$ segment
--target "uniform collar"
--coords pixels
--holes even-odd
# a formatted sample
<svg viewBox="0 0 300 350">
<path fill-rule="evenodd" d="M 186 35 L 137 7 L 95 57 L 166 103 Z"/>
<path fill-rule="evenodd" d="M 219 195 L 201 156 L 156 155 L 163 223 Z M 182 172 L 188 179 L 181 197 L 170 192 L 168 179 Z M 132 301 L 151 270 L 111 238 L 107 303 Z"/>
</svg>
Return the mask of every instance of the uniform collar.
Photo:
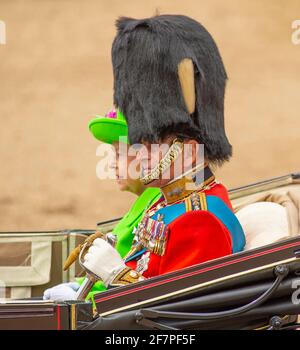
<svg viewBox="0 0 300 350">
<path fill-rule="evenodd" d="M 201 166 L 193 168 L 188 172 L 183 175 L 179 178 L 177 178 L 160 189 L 164 197 L 167 204 L 172 204 L 183 199 L 187 197 L 191 194 L 202 189 L 203 189 L 215 180 L 215 177 L 212 172 L 207 163 Z"/>
</svg>

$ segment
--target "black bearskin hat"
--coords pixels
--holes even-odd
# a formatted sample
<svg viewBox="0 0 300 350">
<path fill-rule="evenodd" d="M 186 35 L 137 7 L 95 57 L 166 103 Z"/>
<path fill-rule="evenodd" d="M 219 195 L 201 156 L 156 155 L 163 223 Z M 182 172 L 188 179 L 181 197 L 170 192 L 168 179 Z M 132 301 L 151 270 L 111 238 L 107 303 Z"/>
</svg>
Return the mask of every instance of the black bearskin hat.
<svg viewBox="0 0 300 350">
<path fill-rule="evenodd" d="M 213 38 L 201 24 L 191 18 L 181 15 L 161 15 L 139 20 L 123 17 L 116 20 L 117 33 L 112 46 L 112 58 L 114 77 L 114 103 L 124 114 L 128 124 L 129 134 L 129 139 L 132 144 L 142 142 L 157 143 L 169 135 L 190 139 L 194 139 L 205 146 L 205 157 L 212 162 L 221 163 L 231 156 L 232 150 L 225 133 L 224 124 L 224 96 L 227 77 L 223 62 Z M 187 109 L 178 76 L 178 64 L 186 58 L 192 60 L 195 91 L 195 107 L 191 115 Z"/>
</svg>

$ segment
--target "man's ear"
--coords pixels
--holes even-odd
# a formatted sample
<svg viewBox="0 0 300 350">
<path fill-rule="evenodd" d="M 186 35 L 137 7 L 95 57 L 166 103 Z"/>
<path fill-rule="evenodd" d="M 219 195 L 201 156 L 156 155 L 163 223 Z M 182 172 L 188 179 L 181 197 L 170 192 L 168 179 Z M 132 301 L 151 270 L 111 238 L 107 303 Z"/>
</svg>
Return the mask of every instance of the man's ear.
<svg viewBox="0 0 300 350">
<path fill-rule="evenodd" d="M 193 114 L 195 110 L 196 96 L 195 91 L 194 68 L 193 61 L 189 58 L 183 58 L 178 65 L 178 75 L 181 87 L 182 92 L 187 110 L 189 114 Z"/>
</svg>

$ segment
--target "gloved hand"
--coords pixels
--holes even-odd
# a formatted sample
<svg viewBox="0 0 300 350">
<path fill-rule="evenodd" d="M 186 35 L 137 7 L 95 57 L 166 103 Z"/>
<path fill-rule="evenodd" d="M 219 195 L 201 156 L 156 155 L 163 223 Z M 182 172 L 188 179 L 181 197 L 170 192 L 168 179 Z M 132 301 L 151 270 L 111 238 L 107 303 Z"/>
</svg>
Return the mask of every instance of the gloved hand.
<svg viewBox="0 0 300 350">
<path fill-rule="evenodd" d="M 77 291 L 80 287 L 80 285 L 76 282 L 71 282 L 67 283 L 63 283 L 48 289 L 44 291 L 43 299 L 46 300 L 64 301 L 67 300 L 75 300 L 75 296 Z"/>
<path fill-rule="evenodd" d="M 126 266 L 119 253 L 108 243 L 104 239 L 96 238 L 87 253 L 84 257 L 84 261 L 83 266 L 89 270 L 102 279 L 106 287 L 110 284 L 118 273 L 123 270 Z"/>
</svg>

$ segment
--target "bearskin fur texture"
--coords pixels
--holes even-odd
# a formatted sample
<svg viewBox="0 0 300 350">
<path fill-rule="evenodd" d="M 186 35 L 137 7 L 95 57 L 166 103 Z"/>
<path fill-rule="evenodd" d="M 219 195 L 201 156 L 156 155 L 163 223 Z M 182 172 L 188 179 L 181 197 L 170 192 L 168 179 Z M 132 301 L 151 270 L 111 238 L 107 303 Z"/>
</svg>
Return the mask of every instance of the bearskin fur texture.
<svg viewBox="0 0 300 350">
<path fill-rule="evenodd" d="M 197 21 L 182 15 L 159 15 L 150 18 L 142 19 L 137 19 L 122 17 L 116 21 L 117 33 L 112 46 L 112 57 L 114 77 L 114 103 L 124 114 L 128 124 L 129 132 L 129 139 L 132 144 L 141 142 L 158 143 L 170 134 L 185 139 L 194 139 L 205 145 L 205 156 L 209 161 L 219 164 L 229 159 L 232 153 L 232 148 L 226 136 L 224 126 L 224 97 L 227 75 L 218 49 L 213 39 L 206 29 Z M 178 65 L 183 58 L 190 58 L 194 65 L 196 97 L 196 104 L 195 111 L 191 116 L 187 111 L 178 76 Z"/>
</svg>

